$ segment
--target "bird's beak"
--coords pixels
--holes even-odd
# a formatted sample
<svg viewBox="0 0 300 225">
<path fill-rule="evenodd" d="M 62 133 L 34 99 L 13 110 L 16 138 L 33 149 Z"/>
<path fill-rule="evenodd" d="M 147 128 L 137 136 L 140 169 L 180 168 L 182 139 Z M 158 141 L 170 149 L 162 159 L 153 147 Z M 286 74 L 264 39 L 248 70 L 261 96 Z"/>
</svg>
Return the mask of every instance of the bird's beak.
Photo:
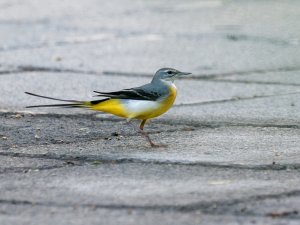
<svg viewBox="0 0 300 225">
<path fill-rule="evenodd" d="M 192 74 L 193 73 L 185 72 L 180 72 L 176 75 L 180 76 L 184 76 Z"/>
</svg>

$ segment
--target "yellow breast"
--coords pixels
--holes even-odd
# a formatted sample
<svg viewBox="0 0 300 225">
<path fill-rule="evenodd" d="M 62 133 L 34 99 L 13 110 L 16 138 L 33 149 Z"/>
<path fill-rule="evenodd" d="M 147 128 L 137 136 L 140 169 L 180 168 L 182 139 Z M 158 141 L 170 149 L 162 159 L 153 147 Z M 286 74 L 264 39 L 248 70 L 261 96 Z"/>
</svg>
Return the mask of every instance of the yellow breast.
<svg viewBox="0 0 300 225">
<path fill-rule="evenodd" d="M 145 112 L 141 113 L 141 115 L 139 115 L 135 118 L 142 119 L 149 119 L 157 117 L 163 114 L 171 108 L 176 98 L 177 92 L 176 86 L 173 83 L 169 88 L 170 93 L 169 94 L 167 97 L 158 102 L 157 106 L 155 109 L 149 110 Z"/>
</svg>

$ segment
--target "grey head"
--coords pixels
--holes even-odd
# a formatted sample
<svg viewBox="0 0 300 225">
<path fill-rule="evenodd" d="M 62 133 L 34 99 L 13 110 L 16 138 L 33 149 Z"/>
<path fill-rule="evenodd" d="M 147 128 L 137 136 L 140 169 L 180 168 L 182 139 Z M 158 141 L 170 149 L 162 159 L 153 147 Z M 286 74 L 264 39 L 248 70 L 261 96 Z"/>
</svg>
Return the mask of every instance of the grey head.
<svg viewBox="0 0 300 225">
<path fill-rule="evenodd" d="M 186 72 L 182 72 L 172 68 L 160 68 L 155 74 L 153 78 L 151 83 L 157 82 L 161 81 L 174 82 L 175 79 L 181 76 L 183 76 L 191 74 L 191 73 Z"/>
</svg>

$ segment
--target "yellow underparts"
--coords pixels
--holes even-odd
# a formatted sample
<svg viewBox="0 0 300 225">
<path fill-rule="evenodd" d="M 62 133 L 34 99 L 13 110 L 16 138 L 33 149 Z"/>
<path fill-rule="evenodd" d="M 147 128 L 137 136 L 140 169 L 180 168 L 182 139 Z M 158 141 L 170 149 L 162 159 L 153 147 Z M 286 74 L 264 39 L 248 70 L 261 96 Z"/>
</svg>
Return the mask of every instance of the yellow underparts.
<svg viewBox="0 0 300 225">
<path fill-rule="evenodd" d="M 170 89 L 170 95 L 158 103 L 157 107 L 153 109 L 139 112 L 132 112 L 128 111 L 124 105 L 122 104 L 122 100 L 118 99 L 110 99 L 99 103 L 94 105 L 89 105 L 90 108 L 97 111 L 100 111 L 116 115 L 116 116 L 128 118 L 134 118 L 144 120 L 149 119 L 160 116 L 161 115 L 167 111 L 173 104 L 175 100 L 177 92 L 176 87 L 171 86 Z"/>
<path fill-rule="evenodd" d="M 154 110 L 151 110 L 143 112 L 135 117 L 135 118 L 143 120 L 148 119 L 154 118 L 159 116 L 163 114 L 171 108 L 176 98 L 177 92 L 176 87 L 171 86 L 169 90 L 170 90 L 170 93 L 168 97 L 159 102 L 159 107 Z"/>
<path fill-rule="evenodd" d="M 128 118 L 129 113 L 122 104 L 120 100 L 118 99 L 109 99 L 109 100 L 101 102 L 95 105 L 90 105 L 90 108 L 97 111 L 100 111 L 116 115 L 116 116 Z"/>
</svg>

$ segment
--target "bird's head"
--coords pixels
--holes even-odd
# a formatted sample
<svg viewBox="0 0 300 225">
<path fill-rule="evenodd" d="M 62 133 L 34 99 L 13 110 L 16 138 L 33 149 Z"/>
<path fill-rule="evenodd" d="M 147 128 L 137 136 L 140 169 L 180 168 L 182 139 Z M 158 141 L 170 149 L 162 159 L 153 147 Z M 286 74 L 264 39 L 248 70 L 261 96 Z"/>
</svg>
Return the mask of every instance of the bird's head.
<svg viewBox="0 0 300 225">
<path fill-rule="evenodd" d="M 172 68 L 162 68 L 157 71 L 154 76 L 152 82 L 154 82 L 158 80 L 164 81 L 168 81 L 172 82 L 177 78 L 181 76 L 185 76 L 190 74 L 192 73 L 182 72 Z"/>
</svg>

